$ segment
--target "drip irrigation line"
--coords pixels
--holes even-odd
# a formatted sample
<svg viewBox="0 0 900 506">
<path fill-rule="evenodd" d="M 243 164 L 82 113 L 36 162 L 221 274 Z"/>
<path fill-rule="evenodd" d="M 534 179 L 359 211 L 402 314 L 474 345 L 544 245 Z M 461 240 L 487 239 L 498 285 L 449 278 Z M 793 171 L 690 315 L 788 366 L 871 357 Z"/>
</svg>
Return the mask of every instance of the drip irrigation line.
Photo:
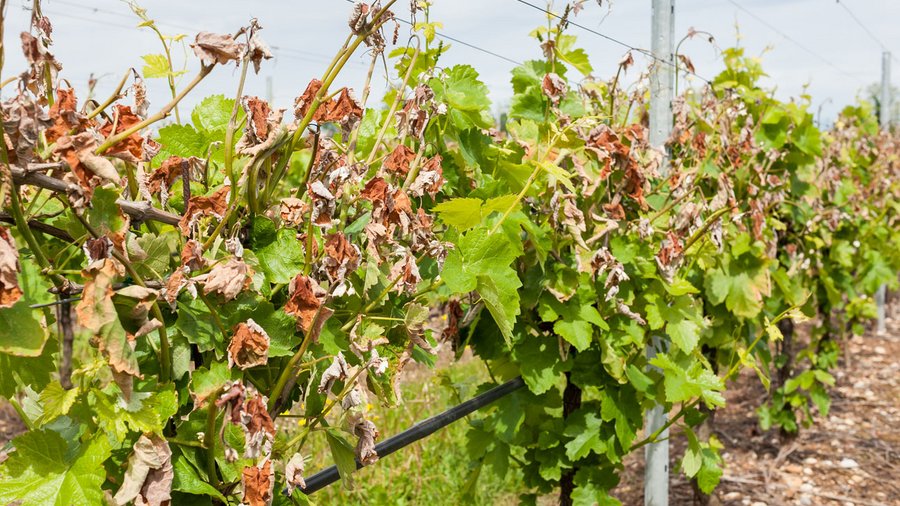
<svg viewBox="0 0 900 506">
<path fill-rule="evenodd" d="M 376 445 L 375 450 L 380 459 L 428 436 L 454 422 L 491 403 L 522 388 L 525 384 L 520 376 L 503 384 L 413 426 L 406 430 Z M 340 476 L 337 466 L 332 466 L 306 479 L 306 487 L 299 489 L 304 493 L 309 495 L 339 480 Z M 356 459 L 356 469 L 363 468 L 362 464 Z"/>
<path fill-rule="evenodd" d="M 687 69 L 679 66 L 675 63 L 655 56 L 651 51 L 631 45 L 623 41 L 568 19 L 566 22 L 571 25 L 623 47 L 641 54 L 659 63 L 673 67 L 677 71 L 682 71 L 694 76 L 706 83 L 712 85 L 711 81 L 698 74 Z M 534 4 L 525 0 L 515 0 L 518 2 L 562 21 L 563 17 L 549 10 Z"/>
</svg>

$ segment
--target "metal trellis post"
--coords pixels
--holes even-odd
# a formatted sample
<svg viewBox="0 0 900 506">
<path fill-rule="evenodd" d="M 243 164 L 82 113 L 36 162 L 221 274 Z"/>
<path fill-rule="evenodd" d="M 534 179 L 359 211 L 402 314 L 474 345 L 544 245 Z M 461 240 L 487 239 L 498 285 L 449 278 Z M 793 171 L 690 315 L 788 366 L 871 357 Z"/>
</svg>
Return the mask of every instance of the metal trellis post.
<svg viewBox="0 0 900 506">
<path fill-rule="evenodd" d="M 651 146 L 663 148 L 671 133 L 673 124 L 672 103 L 675 74 L 674 35 L 675 0 L 652 0 L 652 32 L 651 51 L 655 60 L 650 77 L 649 138 Z M 644 502 L 646 506 L 668 506 L 669 454 L 668 429 L 660 434 L 661 442 L 647 445 L 645 451 Z M 668 419 L 662 405 L 657 405 L 647 413 L 645 423 L 646 433 L 651 434 L 663 427 Z M 648 358 L 652 358 L 658 351 L 668 348 L 667 339 L 656 335 L 647 350 Z M 666 156 L 661 166 L 660 173 L 665 177 L 668 171 L 668 157 Z"/>
<path fill-rule="evenodd" d="M 882 69 L 881 92 L 879 112 L 879 121 L 882 129 L 889 129 L 891 121 L 891 100 L 890 83 L 891 53 L 885 50 L 882 54 Z M 883 334 L 886 330 L 886 310 L 885 306 L 886 292 L 886 285 L 882 284 L 875 293 L 875 299 L 877 307 L 877 325 L 876 330 L 878 334 Z"/>
</svg>

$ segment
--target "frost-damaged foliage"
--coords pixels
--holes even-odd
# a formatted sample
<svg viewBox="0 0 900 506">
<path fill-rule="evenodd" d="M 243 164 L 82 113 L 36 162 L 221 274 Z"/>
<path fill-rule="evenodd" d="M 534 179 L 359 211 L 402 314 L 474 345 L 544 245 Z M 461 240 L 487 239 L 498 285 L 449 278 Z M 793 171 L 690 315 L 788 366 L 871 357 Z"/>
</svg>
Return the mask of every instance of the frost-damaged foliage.
<svg viewBox="0 0 900 506">
<path fill-rule="evenodd" d="M 31 34 L 22 34 L 30 68 L 17 79 L 18 90 L 3 105 L 3 207 L 14 226 L 0 226 L 0 393 L 18 405 L 30 432 L 12 442 L 8 461 L 0 467 L 0 504 L 194 504 L 202 500 L 238 504 L 302 503 L 307 437 L 326 437 L 345 478 L 355 469 L 354 458 L 367 465 L 377 462 L 378 427 L 366 414 L 372 402 L 395 404 L 401 400 L 399 374 L 411 360 L 433 364 L 432 314 L 439 300 L 432 297 L 448 245 L 434 233 L 431 207 L 444 191 L 444 166 L 432 125 L 451 117 L 488 128 L 486 89 L 469 66 L 432 71 L 442 49 L 386 48 L 398 39 L 390 3 L 354 6 L 348 28 L 351 36 L 326 74 L 301 87 L 291 112 L 241 92 L 249 68 L 256 70 L 271 56 L 256 20 L 231 34 L 199 33 L 189 42 L 193 55 L 183 68 L 200 67 L 192 79 L 173 67 L 170 49 L 185 37 L 161 35 L 144 9 L 132 4 L 133 11 L 161 38 L 166 54 L 145 56 L 144 78 L 167 78 L 174 99 L 153 112 L 140 76 L 123 92 L 130 73 L 107 102 L 79 102 L 50 53 L 50 22 L 36 11 Z M 373 73 L 383 55 L 396 61 L 395 86 L 388 91 L 385 110 L 365 109 L 372 72 L 359 97 L 337 80 L 342 65 L 366 45 Z M 207 75 L 236 64 L 240 72 L 236 98 L 207 97 L 179 122 L 176 103 Z M 302 433 L 279 431 L 278 416 L 288 412 L 304 421 Z M 175 120 L 154 132 L 153 125 L 167 116 Z"/>
<path fill-rule="evenodd" d="M 562 504 L 618 504 L 608 493 L 616 485 L 624 456 L 656 439 L 642 430 L 644 411 L 657 402 L 671 413 L 670 423 L 688 438 L 680 469 L 708 494 L 721 477 L 720 442 L 710 433 L 711 412 L 724 405 L 726 382 L 744 368 L 754 369 L 767 389 L 773 372 L 778 378 L 769 403 L 760 408 L 761 424 L 796 431 L 798 420 L 812 421 L 811 404 L 825 414 L 841 329 L 822 337 L 818 328 L 807 349 L 781 336 L 793 323 L 816 317 L 839 326 L 860 325 L 873 315 L 871 295 L 880 283 L 895 284 L 900 261 L 897 255 L 897 154 L 893 136 L 880 134 L 867 107 L 848 108 L 830 133 L 818 130 L 805 101 L 782 103 L 757 85 L 762 69 L 738 49 L 725 52 L 726 70 L 707 87 L 687 91 L 674 103 L 675 129 L 667 144 L 670 155 L 667 177 L 660 177 L 661 149 L 648 145 L 643 75 L 635 90 L 621 90 L 616 84 L 633 60 L 624 57 L 614 80 L 599 81 L 563 23 L 534 31 L 546 57 L 512 70 L 513 97 L 505 132 L 449 127 L 443 132 L 451 157 L 467 165 L 460 188 L 474 188 L 433 208 L 454 245 L 441 272 L 446 290 L 461 297 L 460 319 L 457 347 L 470 346 L 487 364 L 498 382 L 521 373 L 529 390 L 510 395 L 472 425 L 469 448 L 475 462 L 467 487 L 471 489 L 484 465 L 503 475 L 514 461 L 532 491 L 521 496 L 528 502 L 559 487 Z M 656 351 L 648 361 L 647 347 Z"/>
<path fill-rule="evenodd" d="M 668 163 L 647 138 L 645 76 L 629 89 L 618 84 L 634 60 L 627 54 L 611 82 L 596 79 L 587 56 L 561 23 L 534 30 L 544 56 L 512 70 L 513 97 L 506 124 L 496 129 L 486 89 L 472 66 L 437 66 L 447 46 L 434 42 L 436 23 L 414 23 L 421 43 L 393 48 L 400 35 L 390 3 L 352 6 L 348 39 L 325 74 L 302 86 L 289 112 L 242 92 L 247 73 L 271 57 L 255 19 L 232 34 L 198 33 L 190 42 L 194 58 L 176 71 L 170 49 L 184 37 L 161 35 L 147 12 L 132 4 L 143 25 L 157 33 L 166 53 L 144 57 L 143 78 L 166 78 L 174 98 L 152 113 L 141 77 L 123 94 L 130 70 L 108 101 L 80 103 L 50 51 L 50 22 L 36 10 L 31 32 L 21 36 L 29 67 L 14 81 L 18 91 L 2 104 L 3 144 L 0 201 L 11 226 L 0 226 L 0 394 L 16 404 L 30 431 L 12 442 L 9 457 L 0 467 L 0 503 L 40 504 L 300 503 L 310 458 L 308 438 L 324 437 L 346 484 L 357 465 L 377 463 L 378 425 L 366 414 L 371 399 L 391 406 L 401 403 L 400 373 L 411 360 L 432 365 L 438 341 L 475 350 L 497 383 L 521 374 L 528 388 L 500 400 L 472 423 L 469 448 L 475 462 L 464 488 L 472 490 L 484 465 L 503 475 L 514 461 L 526 484 L 525 503 L 558 488 L 563 502 L 610 504 L 624 456 L 657 439 L 642 430 L 644 411 L 659 402 L 689 441 L 680 468 L 708 493 L 721 477 L 720 442 L 709 433 L 709 413 L 723 405 L 727 381 L 744 368 L 753 369 L 773 395 L 760 412 L 762 425 L 794 430 L 828 408 L 827 388 L 846 326 L 857 332 L 873 312 L 871 294 L 882 283 L 895 283 L 899 266 L 897 140 L 878 130 L 867 105 L 847 109 L 829 132 L 815 127 L 806 101 L 781 103 L 759 87 L 760 66 L 737 50 L 725 52 L 726 70 L 708 87 L 688 91 L 676 100 Z M 181 122 L 176 106 L 205 76 L 231 64 L 240 68 L 236 97 L 208 96 Z M 335 83 L 345 62 L 365 44 L 372 62 L 360 95 Z M 393 78 L 382 108 L 365 108 L 374 71 L 382 57 L 391 60 Z M 812 317 L 824 321 L 807 347 L 793 339 L 790 323 Z M 277 418 L 289 412 L 303 428 L 287 432 Z M 200 67 L 185 84 L 184 68 Z M 171 113 L 176 121 L 151 130 Z"/>
</svg>

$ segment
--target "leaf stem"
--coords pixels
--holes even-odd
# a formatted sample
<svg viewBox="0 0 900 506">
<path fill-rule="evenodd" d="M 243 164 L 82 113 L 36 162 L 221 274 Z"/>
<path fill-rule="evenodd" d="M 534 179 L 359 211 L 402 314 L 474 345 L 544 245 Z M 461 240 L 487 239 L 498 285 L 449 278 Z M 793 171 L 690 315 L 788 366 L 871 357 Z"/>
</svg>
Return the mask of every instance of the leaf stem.
<svg viewBox="0 0 900 506">
<path fill-rule="evenodd" d="M 123 89 L 128 77 L 132 73 L 132 69 L 128 69 L 111 95 L 101 104 L 96 107 L 87 115 L 86 119 L 89 120 L 94 118 L 102 112 L 114 102 L 120 98 L 122 89 Z"/>
<path fill-rule="evenodd" d="M 125 130 L 118 134 L 114 135 L 109 138 L 95 150 L 96 155 L 102 154 L 131 135 L 152 124 L 165 118 L 179 102 L 211 72 L 215 65 L 209 65 L 201 64 L 201 69 L 191 82 L 171 101 L 167 104 L 155 114 Z"/>
<path fill-rule="evenodd" d="M 206 448 L 207 466 L 207 471 L 209 483 L 215 488 L 218 488 L 219 482 L 216 470 L 215 454 L 216 426 L 216 421 L 218 410 L 215 400 L 218 396 L 219 390 L 209 397 L 209 410 L 207 416 L 206 431 L 204 434 L 204 444 Z"/>
</svg>

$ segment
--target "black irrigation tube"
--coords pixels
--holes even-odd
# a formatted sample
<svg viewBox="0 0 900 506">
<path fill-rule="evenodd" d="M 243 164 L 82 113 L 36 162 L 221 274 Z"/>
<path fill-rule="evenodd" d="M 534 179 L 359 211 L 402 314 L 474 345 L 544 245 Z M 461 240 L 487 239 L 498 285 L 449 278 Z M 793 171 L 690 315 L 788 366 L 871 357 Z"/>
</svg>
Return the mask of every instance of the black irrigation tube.
<svg viewBox="0 0 900 506">
<path fill-rule="evenodd" d="M 406 430 L 376 445 L 375 449 L 379 457 L 382 458 L 428 436 L 452 423 L 497 400 L 516 391 L 524 386 L 524 382 L 520 376 L 417 424 Z M 340 476 L 336 466 L 332 466 L 306 479 L 306 488 L 299 489 L 309 495 L 339 480 Z M 357 469 L 364 467 L 357 459 L 356 463 Z"/>
</svg>

